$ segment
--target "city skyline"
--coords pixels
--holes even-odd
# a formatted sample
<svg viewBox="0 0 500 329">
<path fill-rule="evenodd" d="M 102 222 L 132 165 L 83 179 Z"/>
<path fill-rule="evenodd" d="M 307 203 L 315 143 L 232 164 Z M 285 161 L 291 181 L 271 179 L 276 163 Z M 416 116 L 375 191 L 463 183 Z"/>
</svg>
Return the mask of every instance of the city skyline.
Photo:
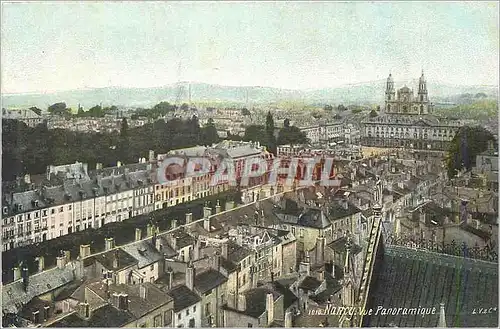
<svg viewBox="0 0 500 329">
<path fill-rule="evenodd" d="M 261 86 L 288 89 L 314 89 L 343 86 L 384 79 L 391 72 L 397 81 L 417 78 L 423 68 L 428 80 L 460 85 L 498 85 L 498 4 L 489 2 L 475 3 L 333 3 L 191 3 L 129 3 L 10 3 L 2 5 L 2 94 L 19 93 L 38 93 L 108 87 L 143 88 L 172 85 L 181 80 L 231 86 Z"/>
</svg>

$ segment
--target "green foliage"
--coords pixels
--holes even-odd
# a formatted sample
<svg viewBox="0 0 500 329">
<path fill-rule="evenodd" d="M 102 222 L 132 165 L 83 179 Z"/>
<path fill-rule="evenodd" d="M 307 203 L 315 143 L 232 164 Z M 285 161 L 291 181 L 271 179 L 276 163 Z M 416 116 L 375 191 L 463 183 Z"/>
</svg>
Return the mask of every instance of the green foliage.
<svg viewBox="0 0 500 329">
<path fill-rule="evenodd" d="M 290 127 L 290 121 L 288 118 L 284 120 L 283 125 L 285 128 L 288 127 Z"/>
<path fill-rule="evenodd" d="M 278 145 L 297 144 L 304 144 L 308 142 L 308 140 L 306 136 L 298 127 L 292 126 L 287 126 L 289 127 L 285 127 L 280 130 L 277 142 Z"/>
<path fill-rule="evenodd" d="M 266 125 L 265 130 L 267 141 L 265 144 L 269 152 L 276 154 L 276 139 L 274 133 L 275 126 L 273 117 L 270 111 L 268 111 L 266 118 Z"/>
<path fill-rule="evenodd" d="M 362 109 L 360 108 L 354 108 L 350 111 L 354 114 L 361 113 L 362 111 Z"/>
<path fill-rule="evenodd" d="M 123 163 L 136 163 L 138 158 L 148 156 L 148 150 L 152 149 L 159 153 L 166 153 L 173 149 L 188 147 L 202 144 L 206 145 L 211 144 L 219 138 L 213 132 L 213 126 L 200 128 L 198 120 L 194 117 L 188 120 L 173 119 L 165 123 L 164 119 L 137 128 L 130 128 L 124 119 L 120 134 L 112 133 L 85 133 L 59 129 L 48 130 L 46 125 L 39 125 L 35 128 L 28 127 L 23 123 L 16 120 L 2 120 L 2 141 L 3 145 L 2 162 L 2 180 L 11 181 L 23 173 L 38 174 L 44 174 L 48 165 L 59 165 L 71 163 L 78 161 L 87 163 L 91 169 L 98 162 L 106 166 L 115 166 L 117 159 Z"/>
<path fill-rule="evenodd" d="M 457 172 L 463 169 L 470 170 L 475 162 L 476 155 L 477 155 L 487 150 L 489 141 L 494 141 L 496 150 L 498 147 L 497 143 L 492 133 L 480 126 L 466 126 L 461 127 L 453 139 L 446 158 L 446 162 L 448 177 L 453 178 L 457 173 Z"/>
<path fill-rule="evenodd" d="M 246 108 L 242 108 L 242 115 L 245 116 L 250 116 L 251 114 L 251 112 Z"/>
<path fill-rule="evenodd" d="M 152 119 L 157 119 L 160 117 L 162 117 L 171 112 L 174 112 L 177 108 L 178 107 L 167 102 L 161 102 L 157 104 L 152 108 L 148 109 L 138 109 L 134 115 L 133 114 L 132 118 L 145 117 Z"/>
<path fill-rule="evenodd" d="M 245 141 L 257 141 L 261 143 L 262 145 L 266 145 L 267 140 L 265 127 L 261 125 L 250 125 L 245 128 L 245 133 L 243 139 Z"/>
<path fill-rule="evenodd" d="M 66 116 L 71 115 L 71 110 L 67 108 L 66 104 L 64 102 L 60 102 L 51 105 L 48 107 L 48 111 L 50 114 L 62 116 Z"/>
<path fill-rule="evenodd" d="M 485 100 L 476 100 L 469 104 L 463 104 L 452 107 L 444 108 L 439 108 L 439 107 L 434 110 L 434 113 L 450 118 L 470 119 L 475 120 L 488 120 L 493 118 L 497 118 L 499 113 L 498 108 L 498 104 L 496 100 L 487 99 Z"/>
<path fill-rule="evenodd" d="M 325 105 L 323 109 L 326 111 L 333 111 L 333 106 L 329 105 Z"/>
<path fill-rule="evenodd" d="M 337 110 L 340 111 L 345 111 L 347 110 L 347 106 L 346 108 L 343 104 L 339 104 L 341 105 L 338 105 Z"/>
<path fill-rule="evenodd" d="M 374 117 L 378 116 L 378 115 L 377 111 L 373 110 L 371 110 L 371 112 L 369 114 L 370 117 Z"/>
<path fill-rule="evenodd" d="M 207 124 L 203 127 L 201 132 L 203 144 L 206 145 L 211 145 L 219 142 L 220 140 L 218 133 L 213 120 L 212 118 L 209 118 Z"/>
</svg>

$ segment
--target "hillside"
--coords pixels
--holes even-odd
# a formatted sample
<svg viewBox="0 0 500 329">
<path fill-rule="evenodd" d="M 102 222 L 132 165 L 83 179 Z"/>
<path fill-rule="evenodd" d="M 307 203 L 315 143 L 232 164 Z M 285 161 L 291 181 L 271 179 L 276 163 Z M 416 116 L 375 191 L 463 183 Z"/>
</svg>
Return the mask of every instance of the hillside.
<svg viewBox="0 0 500 329">
<path fill-rule="evenodd" d="M 302 103 L 359 104 L 366 104 L 371 103 L 382 104 L 384 95 L 385 80 L 368 82 L 331 88 L 304 90 L 289 90 L 266 87 L 238 87 L 196 83 L 191 83 L 191 98 L 193 103 L 200 102 L 218 102 L 240 104 L 244 104 L 247 96 L 250 104 L 260 104 L 287 101 Z M 189 98 L 188 93 L 188 82 L 168 86 L 151 88 L 130 88 L 114 87 L 66 91 L 43 94 L 8 94 L 2 95 L 2 106 L 6 108 L 36 106 L 44 109 L 55 102 L 65 101 L 69 107 L 76 108 L 78 104 L 88 108 L 101 102 L 105 105 L 114 105 L 132 107 L 149 107 L 161 101 L 178 102 L 187 102 Z M 428 88 L 431 101 L 446 101 L 455 95 L 484 93 L 490 97 L 498 97 L 498 88 L 491 86 L 457 86 L 446 84 L 428 82 Z M 396 82 L 396 86 L 400 87 L 405 84 L 414 88 L 417 84 L 417 80 Z"/>
</svg>

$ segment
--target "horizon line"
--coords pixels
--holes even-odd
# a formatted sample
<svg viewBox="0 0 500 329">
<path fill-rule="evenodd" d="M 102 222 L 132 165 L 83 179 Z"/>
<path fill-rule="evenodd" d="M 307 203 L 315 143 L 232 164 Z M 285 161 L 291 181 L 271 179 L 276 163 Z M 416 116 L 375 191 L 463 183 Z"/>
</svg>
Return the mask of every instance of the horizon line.
<svg viewBox="0 0 500 329">
<path fill-rule="evenodd" d="M 173 83 L 155 86 L 143 87 L 124 86 L 114 85 L 102 87 L 85 87 L 73 89 L 69 89 L 46 91 L 34 91 L 1 93 L 2 97 L 6 96 L 29 95 L 43 95 L 67 92 L 84 91 L 104 89 L 148 89 L 172 87 L 183 84 L 202 84 L 223 87 L 246 88 L 266 88 L 298 92 L 313 91 L 325 89 L 335 89 L 372 83 L 385 81 L 387 79 L 379 79 L 375 80 L 371 80 L 359 82 L 337 85 L 339 86 L 328 86 L 316 88 L 289 88 L 258 85 L 233 85 L 227 84 L 211 83 L 200 81 L 192 81 L 186 80 Z M 490 87 L 499 88 L 499 85 L 487 84 L 459 84 L 436 80 L 435 82 L 431 82 L 431 84 L 446 84 L 451 86 L 464 87 Z M 418 80 L 418 78 L 407 79 L 395 80 L 395 82 L 401 81 Z"/>
</svg>

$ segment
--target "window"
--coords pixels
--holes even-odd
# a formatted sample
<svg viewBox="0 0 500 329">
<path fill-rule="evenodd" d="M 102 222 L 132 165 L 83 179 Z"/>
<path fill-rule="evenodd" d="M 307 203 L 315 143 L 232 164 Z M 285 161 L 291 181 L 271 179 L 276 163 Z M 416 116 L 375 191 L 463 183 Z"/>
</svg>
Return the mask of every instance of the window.
<svg viewBox="0 0 500 329">
<path fill-rule="evenodd" d="M 162 327 L 161 320 L 161 314 L 160 314 L 154 317 L 154 327 Z"/>
<path fill-rule="evenodd" d="M 205 296 L 209 296 L 212 292 L 211 288 L 210 290 L 208 290 L 205 294 Z"/>
<path fill-rule="evenodd" d="M 164 320 L 163 325 L 166 326 L 170 324 L 172 319 L 171 316 L 172 316 L 171 311 L 168 311 L 164 312 Z"/>
<path fill-rule="evenodd" d="M 190 312 L 189 313 L 189 309 L 186 309 L 186 316 L 189 316 Z"/>
<path fill-rule="evenodd" d="M 177 315 L 178 320 L 181 320 L 181 313 L 178 313 L 178 317 Z"/>
<path fill-rule="evenodd" d="M 193 306 L 193 313 L 197 312 L 196 311 L 196 306 L 197 305 Z"/>
<path fill-rule="evenodd" d="M 60 207 L 59 209 L 59 213 L 63 212 L 63 207 Z"/>
<path fill-rule="evenodd" d="M 248 323 L 247 326 L 248 327 L 253 327 L 252 323 Z"/>
<path fill-rule="evenodd" d="M 211 303 L 207 303 L 205 306 L 205 316 L 210 315 L 211 313 Z"/>
</svg>

